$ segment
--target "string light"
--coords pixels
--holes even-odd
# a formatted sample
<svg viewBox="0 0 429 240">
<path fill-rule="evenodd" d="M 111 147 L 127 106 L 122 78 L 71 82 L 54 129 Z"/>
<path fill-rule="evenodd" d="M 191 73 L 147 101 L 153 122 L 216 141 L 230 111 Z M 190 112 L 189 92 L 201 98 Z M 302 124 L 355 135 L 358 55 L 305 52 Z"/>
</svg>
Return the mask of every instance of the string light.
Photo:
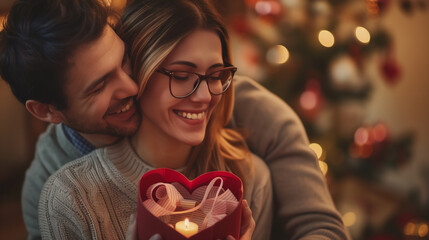
<svg viewBox="0 0 429 240">
<path fill-rule="evenodd" d="M 262 1 L 260 1 L 255 4 L 255 11 L 260 15 L 266 15 L 270 14 L 272 10 L 271 6 L 268 2 Z"/>
<path fill-rule="evenodd" d="M 411 222 L 410 222 L 406 224 L 403 231 L 404 231 L 404 234 L 409 236 L 413 235 L 414 231 L 415 233 L 416 227 L 415 223 Z"/>
<path fill-rule="evenodd" d="M 349 227 L 355 224 L 356 220 L 356 214 L 353 212 L 348 212 L 343 215 L 343 221 L 345 226 Z"/>
<path fill-rule="evenodd" d="M 374 125 L 373 132 L 373 137 L 375 141 L 380 142 L 384 141 L 387 137 L 387 129 L 385 125 L 380 123 L 375 126 Z"/>
<path fill-rule="evenodd" d="M 299 101 L 302 108 L 306 110 L 310 110 L 314 109 L 317 105 L 318 100 L 317 99 L 317 94 L 313 91 L 309 90 L 305 90 L 301 95 Z"/>
<path fill-rule="evenodd" d="M 427 236 L 428 234 L 429 228 L 428 230 L 428 225 L 424 223 L 423 223 L 419 226 L 418 231 L 418 236 L 422 238 Z"/>
<path fill-rule="evenodd" d="M 266 55 L 267 61 L 273 64 L 282 64 L 288 61 L 289 57 L 289 52 L 287 48 L 285 46 L 281 45 L 276 45 L 268 50 Z"/>
<path fill-rule="evenodd" d="M 330 31 L 326 30 L 321 30 L 319 33 L 318 38 L 321 45 L 328 48 L 333 46 L 335 42 L 335 40 L 334 36 Z"/>
<path fill-rule="evenodd" d="M 366 28 L 359 26 L 355 28 L 355 35 L 358 40 L 363 43 L 366 44 L 370 42 L 370 35 L 369 31 Z"/>
<path fill-rule="evenodd" d="M 319 162 L 319 166 L 324 176 L 326 176 L 326 175 L 328 171 L 328 167 L 327 163 L 322 161 L 317 161 Z"/>
<path fill-rule="evenodd" d="M 320 160 L 322 156 L 323 152 L 323 150 L 321 146 L 317 143 L 311 143 L 310 146 L 311 149 L 315 152 L 318 159 Z"/>
<path fill-rule="evenodd" d="M 370 136 L 369 132 L 367 128 L 362 127 L 357 129 L 354 135 L 354 140 L 356 145 L 361 146 L 362 146 L 369 143 L 370 141 Z"/>
</svg>

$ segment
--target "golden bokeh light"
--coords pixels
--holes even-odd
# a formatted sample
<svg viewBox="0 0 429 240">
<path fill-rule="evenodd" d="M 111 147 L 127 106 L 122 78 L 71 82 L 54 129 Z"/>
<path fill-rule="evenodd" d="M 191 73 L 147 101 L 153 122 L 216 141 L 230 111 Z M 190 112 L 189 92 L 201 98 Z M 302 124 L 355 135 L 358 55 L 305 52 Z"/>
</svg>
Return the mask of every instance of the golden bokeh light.
<svg viewBox="0 0 429 240">
<path fill-rule="evenodd" d="M 427 224 L 424 223 L 420 225 L 418 229 L 418 236 L 422 238 L 427 236 L 428 234 L 429 229 Z"/>
<path fill-rule="evenodd" d="M 415 223 L 411 222 L 410 222 L 406 224 L 404 228 L 404 234 L 409 236 L 413 235 L 416 229 L 416 227 Z"/>
<path fill-rule="evenodd" d="M 370 42 L 370 35 L 369 31 L 366 28 L 359 26 L 355 28 L 355 35 L 358 40 L 363 43 L 366 44 Z"/>
<path fill-rule="evenodd" d="M 328 167 L 327 163 L 322 161 L 317 161 L 319 162 L 319 166 L 324 176 L 326 176 L 326 175 L 328 171 Z"/>
<path fill-rule="evenodd" d="M 330 31 L 326 30 L 321 30 L 319 33 L 318 37 L 319 41 L 324 47 L 328 47 L 328 48 L 333 46 L 335 42 L 335 40 L 334 36 Z"/>
<path fill-rule="evenodd" d="M 321 146 L 317 143 L 312 143 L 309 145 L 312 150 L 316 153 L 318 159 L 320 160 L 323 153 L 323 150 Z"/>
<path fill-rule="evenodd" d="M 356 214 L 353 212 L 348 212 L 343 215 L 343 221 L 345 226 L 349 227 L 355 224 L 356 220 Z"/>
<path fill-rule="evenodd" d="M 266 58 L 269 63 L 276 64 L 282 64 L 288 61 L 289 57 L 289 52 L 287 48 L 285 46 L 281 45 L 276 45 L 268 50 L 266 56 Z"/>
</svg>

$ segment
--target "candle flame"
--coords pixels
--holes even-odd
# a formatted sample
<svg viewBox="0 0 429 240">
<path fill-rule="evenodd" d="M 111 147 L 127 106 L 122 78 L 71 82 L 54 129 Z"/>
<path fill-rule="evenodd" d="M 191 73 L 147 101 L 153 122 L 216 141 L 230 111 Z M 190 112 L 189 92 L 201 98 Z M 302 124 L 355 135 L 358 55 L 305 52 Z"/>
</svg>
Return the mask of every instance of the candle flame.
<svg viewBox="0 0 429 240">
<path fill-rule="evenodd" d="M 185 221 L 184 225 L 185 223 L 185 225 L 186 230 L 189 226 L 189 219 L 187 218 L 186 217 Z"/>
</svg>

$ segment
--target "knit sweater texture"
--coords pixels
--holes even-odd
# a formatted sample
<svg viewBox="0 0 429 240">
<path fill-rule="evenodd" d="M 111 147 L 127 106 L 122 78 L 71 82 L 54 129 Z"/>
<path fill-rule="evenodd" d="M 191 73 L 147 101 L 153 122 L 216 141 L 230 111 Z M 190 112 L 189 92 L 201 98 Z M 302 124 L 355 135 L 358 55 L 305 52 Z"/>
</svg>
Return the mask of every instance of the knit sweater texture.
<svg viewBox="0 0 429 240">
<path fill-rule="evenodd" d="M 230 127 L 247 131 L 247 142 L 252 152 L 262 158 L 267 164 L 271 173 L 276 206 L 275 211 L 274 223 L 276 227 L 273 238 L 284 239 L 350 239 L 339 213 L 336 209 L 330 196 L 324 177 L 319 168 L 316 156 L 309 147 L 309 142 L 303 126 L 295 112 L 283 101 L 254 81 L 246 77 L 235 76 L 234 80 L 235 96 L 235 105 Z M 78 152 L 64 134 L 61 125 L 50 125 L 45 133 L 41 135 L 36 146 L 35 158 L 26 173 L 22 194 L 22 208 L 26 227 L 29 234 L 27 239 L 40 239 L 40 234 L 37 215 L 37 207 L 41 190 L 48 177 L 65 164 L 80 157 Z"/>
<path fill-rule="evenodd" d="M 39 220 L 42 239 L 125 239 L 130 215 L 136 213 L 138 181 L 144 173 L 154 168 L 140 159 L 133 149 L 127 138 L 117 144 L 104 148 L 99 149 L 82 158 L 67 164 L 48 179 L 41 193 L 39 208 Z M 253 239 L 269 239 L 272 216 L 272 186 L 269 171 L 264 162 L 255 156 L 252 157 L 252 165 L 259 170 L 255 172 L 248 171 L 244 197 L 248 202 L 257 226 L 254 232 Z"/>
</svg>

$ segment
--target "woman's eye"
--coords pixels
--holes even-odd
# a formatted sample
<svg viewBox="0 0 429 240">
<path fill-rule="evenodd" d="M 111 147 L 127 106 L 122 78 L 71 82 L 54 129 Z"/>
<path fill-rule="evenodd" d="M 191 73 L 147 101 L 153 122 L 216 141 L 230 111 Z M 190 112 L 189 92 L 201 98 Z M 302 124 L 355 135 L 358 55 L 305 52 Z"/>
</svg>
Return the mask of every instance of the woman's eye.
<svg viewBox="0 0 429 240">
<path fill-rule="evenodd" d="M 178 80 L 185 80 L 189 79 L 190 75 L 189 73 L 183 72 L 175 72 L 173 75 L 174 78 Z"/>
</svg>

